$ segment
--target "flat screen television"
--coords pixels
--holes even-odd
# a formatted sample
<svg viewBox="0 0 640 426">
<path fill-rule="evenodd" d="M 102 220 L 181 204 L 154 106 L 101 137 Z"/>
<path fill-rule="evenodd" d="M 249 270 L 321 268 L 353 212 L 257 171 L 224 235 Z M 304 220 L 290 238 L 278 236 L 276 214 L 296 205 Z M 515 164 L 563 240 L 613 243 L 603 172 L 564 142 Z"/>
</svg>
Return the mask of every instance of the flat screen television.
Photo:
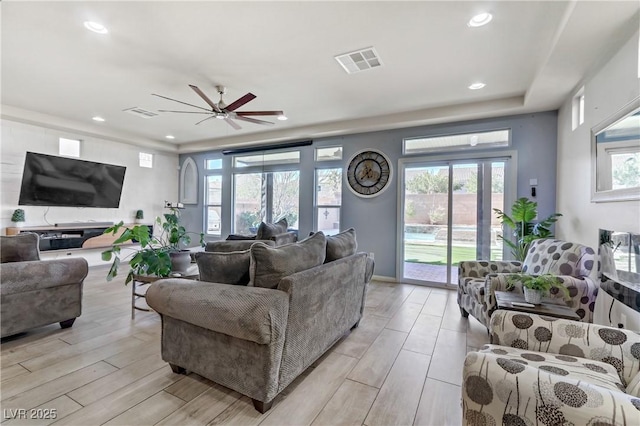
<svg viewBox="0 0 640 426">
<path fill-rule="evenodd" d="M 18 205 L 114 208 L 119 207 L 126 167 L 30 152 L 27 152 Z"/>
</svg>

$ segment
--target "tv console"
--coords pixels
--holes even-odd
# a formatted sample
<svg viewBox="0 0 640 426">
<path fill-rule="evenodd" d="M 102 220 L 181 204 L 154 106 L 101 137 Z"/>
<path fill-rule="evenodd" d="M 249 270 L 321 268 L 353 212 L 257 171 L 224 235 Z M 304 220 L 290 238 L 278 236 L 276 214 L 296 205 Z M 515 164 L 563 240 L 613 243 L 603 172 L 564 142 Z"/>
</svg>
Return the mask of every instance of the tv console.
<svg viewBox="0 0 640 426">
<path fill-rule="evenodd" d="M 15 235 L 25 232 L 30 232 L 38 234 L 40 238 L 39 247 L 41 251 L 76 249 L 82 249 L 105 248 L 111 246 L 116 239 L 120 236 L 124 229 L 115 235 L 104 235 L 104 231 L 110 227 L 103 223 L 87 225 L 86 223 L 77 225 L 63 224 L 56 224 L 56 226 L 18 227 L 9 227 L 5 230 L 7 235 Z M 152 233 L 153 231 L 153 225 L 146 225 Z M 136 224 L 125 224 L 124 227 L 132 227 Z"/>
</svg>

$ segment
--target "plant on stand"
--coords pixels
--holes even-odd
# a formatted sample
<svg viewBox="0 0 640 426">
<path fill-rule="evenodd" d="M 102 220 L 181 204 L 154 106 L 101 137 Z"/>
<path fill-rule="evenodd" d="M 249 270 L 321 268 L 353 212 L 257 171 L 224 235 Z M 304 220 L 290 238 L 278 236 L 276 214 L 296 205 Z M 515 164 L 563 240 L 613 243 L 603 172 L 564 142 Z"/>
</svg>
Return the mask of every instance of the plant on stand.
<svg viewBox="0 0 640 426">
<path fill-rule="evenodd" d="M 510 247 L 515 260 L 524 261 L 529 248 L 531 244 L 534 240 L 553 237 L 550 227 L 563 214 L 555 213 L 544 219 L 534 222 L 534 220 L 537 216 L 537 203 L 526 198 L 522 197 L 515 201 L 512 207 L 511 217 L 499 209 L 493 209 L 502 223 L 512 229 L 512 234 L 516 241 L 514 242 L 502 236 L 498 236 Z"/>
<path fill-rule="evenodd" d="M 550 290 L 555 287 L 564 294 L 566 298 L 569 298 L 569 293 L 566 287 L 564 287 L 558 277 L 550 274 L 537 275 L 519 274 L 510 274 L 507 278 L 507 290 L 512 291 L 519 283 L 522 286 L 524 294 L 525 301 L 534 304 L 540 304 L 542 298 L 549 294 Z"/>
<path fill-rule="evenodd" d="M 179 209 L 172 208 L 170 213 L 166 213 L 161 217 L 156 218 L 156 222 L 162 231 L 158 236 L 153 235 L 148 225 L 137 225 L 131 228 L 125 228 L 122 221 L 104 231 L 104 234 L 111 234 L 117 237 L 111 248 L 102 252 L 102 261 L 113 261 L 107 276 L 107 281 L 111 281 L 117 275 L 120 262 L 130 256 L 129 265 L 130 269 L 125 282 L 126 285 L 132 280 L 134 275 L 150 275 L 162 277 L 167 277 L 174 273 L 186 272 L 191 260 L 189 250 L 182 250 L 182 247 L 192 242 L 189 234 L 196 234 L 188 231 L 180 224 Z M 122 244 L 140 243 L 140 249 L 130 249 L 134 252 L 121 259 Z M 200 245 L 204 246 L 204 233 L 200 233 Z"/>
<path fill-rule="evenodd" d="M 13 213 L 11 219 L 12 222 L 14 222 L 16 227 L 22 227 L 25 221 L 25 213 L 23 209 L 15 209 Z"/>
</svg>

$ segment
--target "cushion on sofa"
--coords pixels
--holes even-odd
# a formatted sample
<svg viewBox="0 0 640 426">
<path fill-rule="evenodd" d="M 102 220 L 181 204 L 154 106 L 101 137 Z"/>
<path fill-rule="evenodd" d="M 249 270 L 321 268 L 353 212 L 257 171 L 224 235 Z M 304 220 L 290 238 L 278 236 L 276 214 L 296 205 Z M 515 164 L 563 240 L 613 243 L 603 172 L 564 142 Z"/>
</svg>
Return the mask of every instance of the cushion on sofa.
<svg viewBox="0 0 640 426">
<path fill-rule="evenodd" d="M 235 252 L 202 252 L 196 253 L 196 259 L 198 266 L 200 280 L 208 282 L 238 285 L 247 285 L 249 281 L 250 251 L 249 249 Z"/>
<path fill-rule="evenodd" d="M 12 236 L 0 236 L 0 245 L 1 263 L 28 261 L 40 260 L 39 251 L 39 238 L 38 234 L 28 232 Z"/>
<path fill-rule="evenodd" d="M 638 372 L 632 379 L 626 389 L 626 393 L 633 396 L 640 398 L 640 372 Z"/>
<path fill-rule="evenodd" d="M 258 242 L 251 246 L 250 273 L 250 279 L 249 286 L 276 288 L 283 277 L 323 264 L 326 256 L 326 237 L 321 231 L 302 241 L 273 248 L 265 244 Z"/>
<path fill-rule="evenodd" d="M 248 250 L 257 241 L 253 240 L 227 240 L 225 241 L 215 241 L 207 242 L 205 248 L 205 252 L 234 252 Z M 275 246 L 275 242 L 267 240 L 263 242 L 271 246 Z"/>
<path fill-rule="evenodd" d="M 274 223 L 269 223 L 262 222 L 258 228 L 257 233 L 256 240 L 268 240 L 275 236 L 279 234 L 286 233 L 288 228 L 288 224 L 286 218 L 281 218 L 278 222 Z"/>
<path fill-rule="evenodd" d="M 354 228 L 350 228 L 333 236 L 327 236 L 326 253 L 325 263 L 340 259 L 355 254 L 357 249 L 356 232 Z"/>
<path fill-rule="evenodd" d="M 548 353 L 489 344 L 484 346 L 479 352 L 484 353 L 489 353 L 498 358 L 498 363 L 505 365 L 512 363 L 518 363 L 561 376 L 565 376 L 614 391 L 624 391 L 624 387 L 616 370 L 612 365 L 604 362 L 583 358 L 565 355 Z"/>
</svg>

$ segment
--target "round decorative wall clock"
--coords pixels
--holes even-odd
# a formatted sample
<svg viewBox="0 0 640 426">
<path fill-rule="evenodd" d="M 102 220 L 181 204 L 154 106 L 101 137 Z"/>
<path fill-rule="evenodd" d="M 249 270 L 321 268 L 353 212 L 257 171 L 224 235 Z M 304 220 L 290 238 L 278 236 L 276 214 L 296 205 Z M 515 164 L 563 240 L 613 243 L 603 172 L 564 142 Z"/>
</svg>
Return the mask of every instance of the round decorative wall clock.
<svg viewBox="0 0 640 426">
<path fill-rule="evenodd" d="M 358 152 L 350 159 L 347 168 L 347 178 L 349 187 L 357 196 L 368 198 L 376 196 L 385 190 L 389 185 L 392 175 L 392 167 L 386 155 L 379 151 L 370 149 Z"/>
</svg>

